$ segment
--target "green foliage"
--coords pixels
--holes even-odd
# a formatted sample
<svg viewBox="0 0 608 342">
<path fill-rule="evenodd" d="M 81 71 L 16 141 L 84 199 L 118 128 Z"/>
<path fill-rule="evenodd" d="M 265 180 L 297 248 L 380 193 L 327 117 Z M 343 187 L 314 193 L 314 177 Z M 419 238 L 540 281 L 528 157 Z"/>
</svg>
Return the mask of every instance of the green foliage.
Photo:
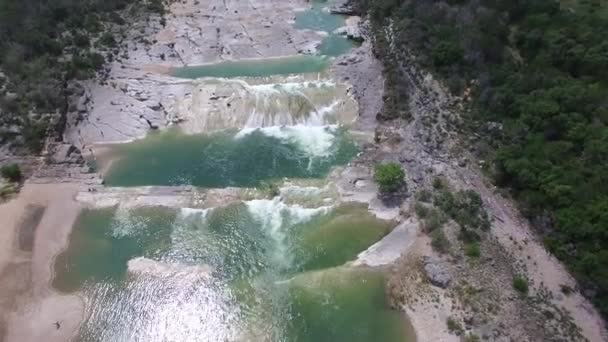
<svg viewBox="0 0 608 342">
<path fill-rule="evenodd" d="M 417 216 L 422 219 L 427 217 L 429 214 L 430 210 L 428 207 L 421 203 L 417 202 L 414 206 L 414 209 Z"/>
<path fill-rule="evenodd" d="M 442 190 L 435 199 L 435 204 L 445 212 L 450 217 L 460 225 L 461 231 L 465 234 L 473 234 L 474 231 L 484 231 L 490 229 L 490 223 L 488 215 L 483 207 L 483 203 L 479 194 L 472 190 L 459 191 L 455 194 L 447 190 Z"/>
<path fill-rule="evenodd" d="M 440 177 L 434 177 L 432 184 L 433 188 L 437 190 L 445 189 L 446 188 L 444 180 Z"/>
<path fill-rule="evenodd" d="M 165 13 L 165 9 L 162 0 L 148 0 L 147 5 L 147 9 L 151 11 L 159 14 L 162 15 Z"/>
<path fill-rule="evenodd" d="M 608 162 L 608 51 L 608 3 L 599 1 L 490 1 L 456 0 L 438 1 L 410 0 L 357 0 L 359 6 L 370 14 L 377 53 L 385 65 L 386 72 L 392 79 L 385 84 L 389 92 L 397 94 L 411 83 L 410 77 L 401 72 L 400 65 L 411 63 L 412 59 L 444 78 L 451 89 L 458 92 L 466 85 L 470 85 L 473 101 L 467 114 L 466 128 L 482 136 L 486 160 L 492 160 L 496 184 L 510 188 L 527 216 L 541 223 L 548 248 L 571 268 L 584 287 L 594 289 L 585 293 L 596 293 L 596 303 L 604 315 L 608 315 Z M 488 121 L 501 123 L 503 128 L 500 132 L 486 130 Z M 467 224 L 462 236 L 470 240 L 475 231 Z M 390 94 L 386 100 L 392 105 L 396 100 Z M 386 37 L 390 27 L 390 40 Z"/>
<path fill-rule="evenodd" d="M 84 79 L 94 77 L 96 72 L 105 62 L 102 54 L 93 50 L 92 44 L 98 36 L 101 44 L 109 47 L 116 46 L 112 32 L 113 23 L 125 23 L 117 11 L 124 10 L 129 4 L 137 11 L 141 8 L 139 0 L 97 0 L 81 1 L 73 0 L 49 1 L 27 0 L 0 0 L 0 69 L 6 76 L 2 81 L 2 90 L 0 94 L 0 126 L 17 127 L 20 133 L 0 133 L 0 144 L 7 144 L 20 149 L 26 148 L 35 153 L 40 151 L 48 134 L 61 134 L 62 127 L 56 123 L 64 121 L 43 115 L 49 113 L 64 114 L 66 107 L 67 90 L 66 83 L 72 79 Z M 150 0 L 145 2 L 146 6 L 156 12 L 162 12 L 163 3 L 159 0 Z M 6 98 L 5 94 L 10 92 L 13 96 Z"/>
<path fill-rule="evenodd" d="M 116 41 L 114 37 L 111 33 L 107 32 L 104 32 L 101 36 L 99 40 L 100 43 L 105 46 L 110 47 L 114 47 L 117 45 Z"/>
<path fill-rule="evenodd" d="M 380 191 L 385 192 L 393 192 L 398 190 L 405 185 L 405 172 L 398 163 L 394 163 L 377 164 L 374 171 L 374 181 L 379 185 Z"/>
<path fill-rule="evenodd" d="M 523 294 L 527 294 L 529 290 L 528 284 L 527 280 L 523 277 L 519 276 L 516 276 L 513 280 L 512 284 L 514 289 L 520 293 Z"/>
<path fill-rule="evenodd" d="M 463 58 L 463 51 L 460 47 L 457 42 L 453 41 L 441 41 L 435 46 L 431 52 L 431 55 L 434 65 L 438 67 L 450 65 L 460 63 Z"/>
<path fill-rule="evenodd" d="M 420 202 L 429 203 L 432 201 L 433 197 L 432 193 L 430 190 L 426 189 L 423 189 L 416 193 L 416 199 L 420 201 Z"/>
<path fill-rule="evenodd" d="M 15 164 L 8 164 L 10 165 L 5 165 L 0 168 L 0 173 L 3 178 L 12 182 L 17 182 L 21 180 L 22 178 L 22 173 L 20 168 L 19 165 Z"/>
<path fill-rule="evenodd" d="M 447 327 L 450 332 L 458 335 L 462 333 L 463 332 L 463 328 L 462 327 L 452 316 L 448 317 L 446 321 Z"/>
<path fill-rule="evenodd" d="M 477 335 L 473 333 L 469 333 L 461 340 L 464 342 L 480 342 L 481 340 L 481 338 Z"/>
<path fill-rule="evenodd" d="M 475 242 L 471 243 L 470 243 L 465 246 L 465 255 L 471 258 L 479 258 L 481 254 L 479 244 Z"/>
<path fill-rule="evenodd" d="M 431 246 L 437 251 L 441 253 L 446 253 L 448 252 L 450 247 L 450 243 L 445 234 L 441 228 L 437 229 L 436 229 L 431 232 Z"/>
<path fill-rule="evenodd" d="M 431 232 L 438 229 L 442 227 L 447 220 L 445 214 L 441 211 L 434 208 L 429 211 L 427 216 L 424 222 L 424 230 L 427 232 Z"/>
</svg>

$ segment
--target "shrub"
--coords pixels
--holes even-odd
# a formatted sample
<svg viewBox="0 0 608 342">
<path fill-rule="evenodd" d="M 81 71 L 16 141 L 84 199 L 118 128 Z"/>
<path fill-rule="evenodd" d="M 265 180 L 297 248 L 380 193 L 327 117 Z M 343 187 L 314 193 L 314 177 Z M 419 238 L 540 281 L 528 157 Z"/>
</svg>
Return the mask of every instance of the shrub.
<svg viewBox="0 0 608 342">
<path fill-rule="evenodd" d="M 89 38 L 87 34 L 80 33 L 76 33 L 73 38 L 73 41 L 76 46 L 80 48 L 85 48 L 89 47 L 90 43 L 90 42 Z"/>
<path fill-rule="evenodd" d="M 426 189 L 422 189 L 416 194 L 416 198 L 420 201 L 426 203 L 430 203 L 432 200 L 432 193 L 430 190 Z"/>
<path fill-rule="evenodd" d="M 1 173 L 2 177 L 12 182 L 17 182 L 21 180 L 22 176 L 21 170 L 19 166 L 16 164 L 9 164 L 11 165 L 7 165 L 3 166 L 0 170 L 0 175 Z"/>
<path fill-rule="evenodd" d="M 444 180 L 440 177 L 435 177 L 433 180 L 432 184 L 433 188 L 438 190 L 446 188 Z"/>
<path fill-rule="evenodd" d="M 448 317 L 447 322 L 446 320 L 448 330 L 452 333 L 454 333 L 458 335 L 463 332 L 463 330 L 460 324 L 452 317 Z"/>
<path fill-rule="evenodd" d="M 480 251 L 479 244 L 477 243 L 471 243 L 465 246 L 465 255 L 472 258 L 479 258 L 480 256 Z"/>
<path fill-rule="evenodd" d="M 115 39 L 113 35 L 109 32 L 104 32 L 101 36 L 99 40 L 100 43 L 105 46 L 110 47 L 115 47 L 117 44 Z"/>
<path fill-rule="evenodd" d="M 417 202 L 414 207 L 415 212 L 418 217 L 421 218 L 425 218 L 428 216 L 430 209 L 423 204 L 418 202 Z"/>
<path fill-rule="evenodd" d="M 480 337 L 475 334 L 471 333 L 470 333 L 462 340 L 465 342 L 477 342 L 481 341 Z"/>
<path fill-rule="evenodd" d="M 465 234 L 470 232 L 477 234 L 472 230 L 480 230 L 485 231 L 490 228 L 490 222 L 489 217 L 483 206 L 483 203 L 480 196 L 474 190 L 459 191 L 454 194 L 447 190 L 442 190 L 435 198 L 436 205 L 459 224 Z M 476 239 L 463 239 L 467 241 L 477 240 Z"/>
<path fill-rule="evenodd" d="M 561 292 L 565 295 L 568 296 L 574 292 L 574 289 L 571 287 L 567 285 L 563 284 L 561 284 L 560 287 Z"/>
<path fill-rule="evenodd" d="M 449 250 L 450 244 L 444 233 L 442 229 L 435 229 L 431 234 L 431 246 L 436 250 L 441 253 L 447 253 Z"/>
<path fill-rule="evenodd" d="M 424 227 L 426 232 L 431 232 L 442 227 L 442 226 L 446 221 L 447 219 L 445 215 L 440 211 L 436 209 L 431 209 L 428 213 L 426 220 L 424 222 Z"/>
<path fill-rule="evenodd" d="M 522 294 L 527 294 L 529 289 L 527 280 L 521 276 L 516 276 L 513 280 L 513 286 L 515 290 Z"/>
<path fill-rule="evenodd" d="M 395 163 L 388 163 L 376 165 L 374 172 L 374 181 L 380 186 L 380 191 L 385 192 L 393 192 L 399 189 L 405 185 L 405 173 L 399 164 Z"/>
<path fill-rule="evenodd" d="M 104 64 L 105 62 L 105 58 L 100 54 L 96 52 L 94 52 L 89 54 L 89 58 L 91 65 L 92 68 L 96 70 L 100 69 Z"/>
</svg>

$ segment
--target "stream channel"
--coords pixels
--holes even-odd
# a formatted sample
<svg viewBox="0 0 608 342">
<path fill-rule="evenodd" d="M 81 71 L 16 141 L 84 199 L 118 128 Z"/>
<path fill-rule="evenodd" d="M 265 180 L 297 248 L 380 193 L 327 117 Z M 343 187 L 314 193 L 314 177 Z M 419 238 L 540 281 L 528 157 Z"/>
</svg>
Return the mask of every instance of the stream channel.
<svg viewBox="0 0 608 342">
<path fill-rule="evenodd" d="M 310 10 L 297 14 L 295 28 L 321 30 L 329 32 L 319 48 L 319 54 L 254 61 L 224 62 L 212 65 L 174 69 L 171 76 L 218 84 L 231 94 L 230 101 L 221 102 L 226 111 L 202 117 L 196 134 L 185 134 L 177 129 L 151 133 L 143 140 L 114 145 L 97 161 L 107 186 L 122 187 L 163 185 L 208 188 L 241 187 L 266 187 L 271 194 L 265 198 L 232 200 L 223 205 L 210 208 L 179 208 L 159 206 L 121 206 L 83 209 L 73 229 L 68 248 L 56 258 L 53 286 L 64 293 L 80 293 L 86 301 L 86 310 L 77 341 L 362 341 L 413 341 L 405 316 L 389 307 L 385 292 L 386 270 L 349 266 L 348 262 L 391 231 L 396 223 L 375 218 L 364 205 L 340 203 L 335 188 L 325 179 L 333 168 L 346 165 L 358 152 L 357 142 L 348 131 L 356 117 L 356 104 L 344 86 L 333 82 L 326 71 L 332 57 L 345 52 L 355 44 L 331 32 L 344 24 L 344 17 L 329 15 L 324 3 L 314 2 Z"/>
</svg>

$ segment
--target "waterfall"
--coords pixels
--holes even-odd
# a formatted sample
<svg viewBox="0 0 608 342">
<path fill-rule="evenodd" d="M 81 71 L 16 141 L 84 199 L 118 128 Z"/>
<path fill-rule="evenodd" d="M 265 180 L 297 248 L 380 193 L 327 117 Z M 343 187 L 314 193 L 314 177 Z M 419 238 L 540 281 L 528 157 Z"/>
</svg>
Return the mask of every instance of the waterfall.
<svg viewBox="0 0 608 342">
<path fill-rule="evenodd" d="M 222 79 L 204 79 L 195 81 L 192 85 L 192 91 L 186 96 L 178 100 L 168 110 L 184 120 L 182 127 L 185 132 L 191 134 L 209 132 L 227 129 L 254 128 L 276 126 L 292 126 L 296 125 L 317 126 L 339 124 L 350 124 L 356 119 L 357 109 L 356 101 L 350 96 L 345 85 L 323 80 L 310 80 L 283 78 L 275 78 L 269 79 L 250 79 L 244 80 Z"/>
</svg>

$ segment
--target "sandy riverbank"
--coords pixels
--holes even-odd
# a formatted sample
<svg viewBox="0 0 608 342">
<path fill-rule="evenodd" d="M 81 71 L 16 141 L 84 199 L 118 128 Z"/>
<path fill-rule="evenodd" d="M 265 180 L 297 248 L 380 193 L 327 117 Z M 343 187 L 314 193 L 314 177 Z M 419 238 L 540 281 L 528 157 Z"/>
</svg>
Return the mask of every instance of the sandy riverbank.
<svg viewBox="0 0 608 342">
<path fill-rule="evenodd" d="M 83 316 L 84 304 L 80 297 L 73 295 L 64 295 L 56 292 L 51 286 L 54 259 L 67 245 L 70 232 L 81 207 L 74 198 L 79 189 L 79 185 L 69 184 L 26 184 L 16 198 L 0 205 L 0 216 L 3 222 L 0 232 L 0 269 L 2 281 L 0 285 L 0 306 L 4 341 L 11 342 L 68 341 L 75 333 Z M 45 209 L 38 224 L 27 221 L 29 210 L 32 206 Z M 18 241 L 31 237 L 19 236 L 32 228 L 31 238 L 31 251 L 21 249 Z M 53 322 L 60 322 L 59 330 Z"/>
</svg>

